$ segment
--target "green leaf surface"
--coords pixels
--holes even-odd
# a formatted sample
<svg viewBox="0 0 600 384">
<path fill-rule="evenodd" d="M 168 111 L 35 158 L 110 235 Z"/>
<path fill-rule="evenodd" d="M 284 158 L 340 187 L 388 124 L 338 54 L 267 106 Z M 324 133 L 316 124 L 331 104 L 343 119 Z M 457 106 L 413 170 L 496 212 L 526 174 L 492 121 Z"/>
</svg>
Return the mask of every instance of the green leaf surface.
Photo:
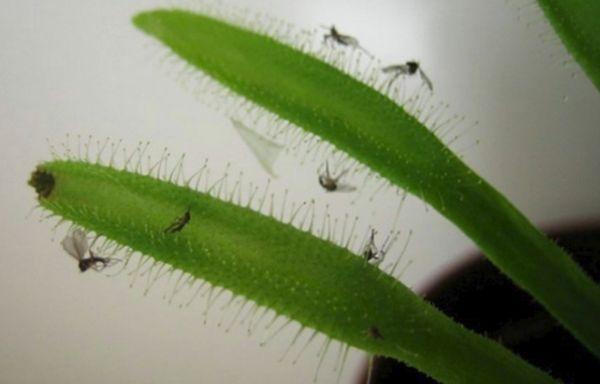
<svg viewBox="0 0 600 384">
<path fill-rule="evenodd" d="M 431 132 L 392 100 L 330 65 L 271 38 L 210 17 L 181 10 L 157 10 L 138 14 L 133 21 L 137 27 L 167 45 L 173 52 L 223 85 L 264 108 L 331 143 L 366 165 L 396 185 L 423 199 L 463 230 L 483 251 L 492 262 L 537 299 L 595 354 L 600 357 L 600 289 L 570 258 L 566 253 L 543 235 L 504 197 L 463 163 Z"/>
<path fill-rule="evenodd" d="M 61 217 L 120 244 L 210 283 L 214 287 L 222 287 L 338 340 L 374 354 L 397 358 L 445 383 L 553 383 L 548 375 L 529 365 L 498 344 L 464 328 L 427 303 L 395 279 L 346 249 L 254 211 L 191 189 L 147 176 L 80 161 L 55 161 L 43 164 L 33 173 L 30 183 L 38 193 L 41 206 Z M 164 232 L 174 220 L 188 210 L 191 218 L 179 232 L 172 233 Z"/>
<path fill-rule="evenodd" d="M 538 0 L 538 3 L 542 9 L 545 15 L 564 44 L 574 58 L 582 67 L 588 76 L 600 91 L 600 1 L 594 0 Z"/>
</svg>

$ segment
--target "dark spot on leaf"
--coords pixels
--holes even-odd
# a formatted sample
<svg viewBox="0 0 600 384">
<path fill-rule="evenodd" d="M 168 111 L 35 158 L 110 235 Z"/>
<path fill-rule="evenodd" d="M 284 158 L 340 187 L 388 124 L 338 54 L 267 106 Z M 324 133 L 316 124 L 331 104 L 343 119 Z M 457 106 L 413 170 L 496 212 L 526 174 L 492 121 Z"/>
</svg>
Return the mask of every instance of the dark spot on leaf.
<svg viewBox="0 0 600 384">
<path fill-rule="evenodd" d="M 37 193 L 39 198 L 45 198 L 49 197 L 53 189 L 55 184 L 55 180 L 52 174 L 45 170 L 41 168 L 37 168 L 31 175 L 28 184 L 34 188 Z"/>
</svg>

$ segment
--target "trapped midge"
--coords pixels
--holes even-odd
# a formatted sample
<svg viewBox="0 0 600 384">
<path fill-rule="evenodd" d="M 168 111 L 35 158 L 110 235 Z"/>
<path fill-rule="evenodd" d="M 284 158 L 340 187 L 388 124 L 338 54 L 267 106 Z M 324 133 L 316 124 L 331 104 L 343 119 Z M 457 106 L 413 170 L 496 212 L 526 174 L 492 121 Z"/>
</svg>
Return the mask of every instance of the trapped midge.
<svg viewBox="0 0 600 384">
<path fill-rule="evenodd" d="M 74 229 L 69 232 L 61 242 L 63 249 L 78 262 L 78 266 L 81 272 L 85 272 L 90 268 L 98 272 L 119 262 L 120 260 L 111 258 L 107 258 L 98 256 L 92 251 L 87 239 L 86 233 L 80 229 Z M 88 258 L 85 254 L 89 254 Z"/>
</svg>

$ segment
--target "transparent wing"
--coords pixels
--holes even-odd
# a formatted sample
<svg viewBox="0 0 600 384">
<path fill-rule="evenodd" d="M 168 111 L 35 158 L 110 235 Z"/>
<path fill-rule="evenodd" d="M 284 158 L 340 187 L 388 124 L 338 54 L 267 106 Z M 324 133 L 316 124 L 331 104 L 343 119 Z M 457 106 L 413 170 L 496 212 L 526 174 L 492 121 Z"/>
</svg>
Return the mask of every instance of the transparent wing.
<svg viewBox="0 0 600 384">
<path fill-rule="evenodd" d="M 397 64 L 393 65 L 390 65 L 382 68 L 382 72 L 387 73 L 393 73 L 404 74 L 408 73 L 408 67 L 404 64 Z"/>
<path fill-rule="evenodd" d="M 105 268 L 109 268 L 115 265 L 120 262 L 122 261 L 118 259 L 109 258 L 111 259 L 104 259 L 104 262 L 97 262 L 92 265 L 92 269 L 93 269 L 98 272 L 102 272 Z"/>
<path fill-rule="evenodd" d="M 67 235 L 61 242 L 62 248 L 71 256 L 77 260 L 79 260 L 84 256 L 79 254 L 76 246 L 75 245 L 75 241 L 73 237 L 69 235 Z"/>
<path fill-rule="evenodd" d="M 340 40 L 346 45 L 355 49 L 358 49 L 364 52 L 367 56 L 372 57 L 374 57 L 373 56 L 370 52 L 360 45 L 359 41 L 355 38 L 351 36 L 347 35 L 340 35 Z"/>
<path fill-rule="evenodd" d="M 251 150 L 265 171 L 275 178 L 277 176 L 274 171 L 274 164 L 283 149 L 283 145 L 277 143 L 253 131 L 238 120 L 231 119 L 233 125 L 245 143 Z"/>
<path fill-rule="evenodd" d="M 345 183 L 338 183 L 335 192 L 343 192 L 347 193 L 356 191 L 357 188 L 355 186 Z"/>
<path fill-rule="evenodd" d="M 74 230 L 67 234 L 61 242 L 63 249 L 70 255 L 77 260 L 81 260 L 84 256 L 88 249 L 88 245 L 86 236 L 84 232 L 80 230 Z"/>
<path fill-rule="evenodd" d="M 88 251 L 89 247 L 89 246 L 86 234 L 83 230 L 78 229 L 74 231 L 73 232 L 73 237 L 75 241 L 75 245 L 79 254 L 83 256 Z"/>
<path fill-rule="evenodd" d="M 339 37 L 342 42 L 347 45 L 355 48 L 359 48 L 361 46 L 360 45 L 357 39 L 351 36 L 347 35 L 340 35 Z"/>
<path fill-rule="evenodd" d="M 422 69 L 419 69 L 419 73 L 421 78 L 425 83 L 430 90 L 431 91 L 433 91 L 433 85 L 431 81 L 427 75 L 426 75 Z"/>
<path fill-rule="evenodd" d="M 398 67 L 400 66 L 396 65 L 391 65 L 383 67 L 381 69 L 383 73 L 391 73 L 395 72 L 399 70 Z"/>
</svg>

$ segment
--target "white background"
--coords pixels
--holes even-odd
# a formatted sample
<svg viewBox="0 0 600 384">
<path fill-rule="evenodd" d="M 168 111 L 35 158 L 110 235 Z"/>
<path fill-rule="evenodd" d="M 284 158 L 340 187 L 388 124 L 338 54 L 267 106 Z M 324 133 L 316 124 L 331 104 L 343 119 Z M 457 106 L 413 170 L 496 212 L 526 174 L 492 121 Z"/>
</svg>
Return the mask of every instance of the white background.
<svg viewBox="0 0 600 384">
<path fill-rule="evenodd" d="M 127 1 L 2 1 L 0 17 L 0 244 L 0 382 L 13 383 L 281 383 L 307 383 L 315 373 L 317 343 L 295 364 L 276 361 L 291 340 L 290 328 L 264 348 L 259 347 L 259 336 L 247 338 L 241 325 L 226 333 L 216 325 L 221 313 L 210 313 L 208 325 L 202 323 L 202 300 L 184 311 L 163 301 L 160 288 L 144 298 L 140 285 L 130 288 L 126 277 L 109 278 L 90 272 L 80 275 L 74 262 L 63 254 L 57 240 L 51 242 L 52 221 L 38 222 L 39 213 L 25 217 L 35 203 L 33 191 L 25 184 L 36 163 L 50 159 L 45 137 L 58 144 L 67 134 L 122 139 L 132 147 L 140 140 L 150 140 L 157 151 L 166 145 L 175 153 L 188 153 L 190 170 L 200 166 L 202 158 L 208 157 L 215 174 L 229 161 L 260 185 L 267 178 L 224 116 L 201 105 L 195 97 L 174 80 L 172 64 L 159 64 L 156 46 L 131 26 L 130 19 L 135 12 L 153 7 L 157 2 Z M 422 1 L 240 1 L 234 2 L 310 29 L 334 22 L 342 32 L 350 33 L 386 63 L 418 59 L 435 84 L 437 98 L 451 103 L 450 113 L 465 114 L 468 121 L 479 121 L 478 127 L 464 135 L 464 144 L 480 139 L 480 144 L 466 152 L 466 161 L 507 196 L 538 225 L 547 228 L 596 219 L 600 213 L 600 98 L 593 86 L 568 59 L 557 42 L 546 42 L 538 34 L 547 31 L 534 7 L 519 12 L 518 6 L 500 0 Z M 402 228 L 415 230 L 408 252 L 414 263 L 403 279 L 412 286 L 422 285 L 452 263 L 475 249 L 467 238 L 432 211 L 425 212 L 421 203 L 410 198 L 401 217 Z M 395 210 L 397 200 L 382 194 L 371 205 L 365 198 L 352 207 L 347 196 L 326 195 L 317 187 L 314 162 L 292 168 L 297 159 L 285 157 L 277 167 L 282 175 L 275 183 L 275 191 L 288 187 L 296 200 L 315 198 L 320 204 L 331 203 L 334 212 L 361 215 L 361 225 L 384 223 L 388 218 L 375 213 Z M 353 350 L 342 380 L 350 383 L 363 364 L 363 354 Z M 333 382 L 336 376 L 329 365 L 323 367 L 321 382 Z"/>
</svg>

